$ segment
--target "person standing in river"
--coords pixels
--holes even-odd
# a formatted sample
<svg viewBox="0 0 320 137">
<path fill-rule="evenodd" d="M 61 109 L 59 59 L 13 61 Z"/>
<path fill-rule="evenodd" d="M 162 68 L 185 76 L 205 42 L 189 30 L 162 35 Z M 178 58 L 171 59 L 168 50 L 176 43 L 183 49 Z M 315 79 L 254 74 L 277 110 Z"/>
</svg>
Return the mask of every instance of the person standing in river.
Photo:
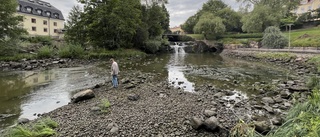
<svg viewBox="0 0 320 137">
<path fill-rule="evenodd" d="M 118 87 L 118 78 L 119 68 L 117 62 L 112 58 L 111 57 L 110 61 L 112 65 L 111 64 L 111 69 L 112 81 L 113 87 L 116 88 Z"/>
</svg>

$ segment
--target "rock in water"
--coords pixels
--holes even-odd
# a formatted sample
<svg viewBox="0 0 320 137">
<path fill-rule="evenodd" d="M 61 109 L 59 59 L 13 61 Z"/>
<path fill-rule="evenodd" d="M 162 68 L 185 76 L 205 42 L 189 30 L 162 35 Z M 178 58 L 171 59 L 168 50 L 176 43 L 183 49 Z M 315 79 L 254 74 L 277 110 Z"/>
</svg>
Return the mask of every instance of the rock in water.
<svg viewBox="0 0 320 137">
<path fill-rule="evenodd" d="M 25 124 L 29 122 L 30 120 L 26 118 L 21 118 L 19 119 L 18 120 L 18 124 Z"/>
<path fill-rule="evenodd" d="M 76 103 L 84 100 L 90 99 L 95 97 L 95 95 L 93 91 L 94 90 L 89 89 L 88 90 L 82 91 L 75 94 L 71 99 L 72 103 Z"/>
</svg>

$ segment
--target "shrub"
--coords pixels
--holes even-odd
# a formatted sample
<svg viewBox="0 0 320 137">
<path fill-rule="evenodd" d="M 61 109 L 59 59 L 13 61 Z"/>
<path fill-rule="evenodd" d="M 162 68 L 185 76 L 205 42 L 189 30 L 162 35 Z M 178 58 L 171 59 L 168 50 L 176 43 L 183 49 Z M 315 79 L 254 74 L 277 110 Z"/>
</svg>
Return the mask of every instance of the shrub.
<svg viewBox="0 0 320 137">
<path fill-rule="evenodd" d="M 17 126 L 10 129 L 5 132 L 5 136 L 12 137 L 46 137 L 53 136 L 57 135 L 56 131 L 52 129 L 59 127 L 58 126 L 58 123 L 54 121 L 49 118 L 45 118 L 33 124 L 21 125 Z"/>
<path fill-rule="evenodd" d="M 191 36 L 183 35 L 179 35 L 178 37 L 178 41 L 194 41 L 194 40 Z"/>
<path fill-rule="evenodd" d="M 145 51 L 148 53 L 152 53 L 153 54 L 157 52 L 159 50 L 161 45 L 161 41 L 155 40 L 149 40 L 145 42 Z"/>
<path fill-rule="evenodd" d="M 317 71 L 320 72 L 320 56 L 316 56 L 312 57 L 309 61 L 308 59 L 308 63 L 312 63 L 313 64 L 317 67 Z"/>
<path fill-rule="evenodd" d="M 262 43 L 262 46 L 270 48 L 283 48 L 288 44 L 288 40 L 287 37 L 285 37 L 282 33 L 279 28 L 272 26 L 267 28 L 266 28 L 264 32 Z"/>
<path fill-rule="evenodd" d="M 107 113 L 109 108 L 110 108 L 111 104 L 110 103 L 107 99 L 102 99 L 100 105 L 99 106 L 101 110 L 101 112 L 106 113 Z"/>
<path fill-rule="evenodd" d="M 52 45 L 52 38 L 49 36 L 37 36 L 35 37 L 29 37 L 29 42 L 34 43 L 41 43 L 43 45 Z"/>
<path fill-rule="evenodd" d="M 59 57 L 64 58 L 79 58 L 83 56 L 85 52 L 84 53 L 84 48 L 79 45 L 74 45 L 68 44 L 70 45 L 66 45 L 61 47 L 60 48 L 58 53 Z"/>
<path fill-rule="evenodd" d="M 37 57 L 40 58 L 51 58 L 53 55 L 53 48 L 48 46 L 44 46 L 40 48 L 37 53 Z"/>
</svg>

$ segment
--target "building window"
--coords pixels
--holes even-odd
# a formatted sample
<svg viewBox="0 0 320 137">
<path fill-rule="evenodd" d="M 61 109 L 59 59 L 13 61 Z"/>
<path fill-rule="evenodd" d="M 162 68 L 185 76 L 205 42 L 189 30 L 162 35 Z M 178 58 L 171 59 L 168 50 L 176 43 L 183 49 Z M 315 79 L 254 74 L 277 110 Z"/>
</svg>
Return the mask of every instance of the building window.
<svg viewBox="0 0 320 137">
<path fill-rule="evenodd" d="M 36 23 L 36 19 L 32 18 L 31 21 L 32 23 Z"/>
<path fill-rule="evenodd" d="M 57 22 L 54 22 L 54 26 L 57 26 Z"/>
<path fill-rule="evenodd" d="M 58 13 L 54 13 L 55 18 L 59 18 L 59 14 Z"/>
<path fill-rule="evenodd" d="M 37 12 L 40 16 L 42 14 L 42 10 L 38 9 L 37 8 Z"/>
<path fill-rule="evenodd" d="M 48 32 L 47 28 L 44 28 L 44 32 Z"/>
<path fill-rule="evenodd" d="M 32 27 L 32 31 L 36 31 L 36 27 Z"/>
<path fill-rule="evenodd" d="M 58 33 L 58 30 L 56 29 L 54 29 L 54 33 Z"/>
<path fill-rule="evenodd" d="M 46 14 L 48 16 L 52 15 L 51 14 L 51 12 L 47 11 Z"/>
<path fill-rule="evenodd" d="M 26 7 L 26 11 L 30 13 L 32 12 L 32 8 L 30 7 Z"/>
<path fill-rule="evenodd" d="M 43 22 L 43 25 L 47 25 L 47 21 L 45 19 Z"/>
</svg>

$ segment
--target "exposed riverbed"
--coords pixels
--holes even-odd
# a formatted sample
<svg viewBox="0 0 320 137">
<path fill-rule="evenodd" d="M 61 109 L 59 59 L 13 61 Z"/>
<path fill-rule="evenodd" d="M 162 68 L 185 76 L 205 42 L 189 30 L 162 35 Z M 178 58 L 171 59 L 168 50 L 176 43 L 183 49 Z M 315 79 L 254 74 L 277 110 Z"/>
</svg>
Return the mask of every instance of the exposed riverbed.
<svg viewBox="0 0 320 137">
<path fill-rule="evenodd" d="M 42 114 L 67 104 L 75 91 L 92 87 L 98 84 L 106 85 L 99 89 L 101 96 L 107 96 L 102 91 L 107 92 L 109 99 L 115 102 L 127 93 L 139 93 L 138 89 L 145 90 L 151 86 L 157 95 L 167 98 L 174 89 L 167 91 L 166 88 L 171 87 L 179 88 L 185 92 L 191 92 L 186 95 L 193 101 L 198 101 L 206 103 L 203 107 L 208 108 L 207 98 L 202 99 L 197 96 L 193 98 L 192 94 L 216 96 L 217 93 L 222 93 L 217 101 L 223 104 L 223 100 L 238 100 L 235 102 L 240 102 L 249 98 L 258 98 L 262 91 L 259 91 L 262 86 L 274 83 L 276 86 L 281 82 L 293 81 L 297 79 L 297 75 L 289 70 L 282 67 L 278 67 L 261 63 L 257 63 L 211 54 L 187 54 L 179 52 L 174 54 L 166 54 L 150 57 L 142 61 L 124 60 L 117 61 L 121 67 L 119 79 L 123 81 L 130 80 L 133 90 L 128 90 L 128 85 L 120 83 L 120 93 L 112 97 L 113 93 L 109 93 L 110 80 L 108 75 L 109 69 L 108 65 L 104 64 L 96 66 L 62 69 L 54 69 L 46 71 L 35 71 L 0 73 L 1 87 L 0 109 L 1 119 L 1 127 L 3 128 L 11 125 L 19 118 L 23 117 L 31 119 L 37 118 L 37 114 Z M 71 108 L 67 106 L 53 112 L 53 116 L 58 116 L 57 119 L 62 120 L 60 111 L 66 113 L 62 109 Z M 65 133 L 62 135 L 80 135 L 76 133 Z M 88 108 L 100 100 L 94 100 L 93 104 L 89 103 Z M 193 111 L 198 105 L 192 106 L 189 111 Z M 154 81 L 160 81 L 158 85 L 154 85 Z M 200 111 L 206 108 L 200 108 L 196 111 Z M 149 94 L 141 94 L 142 97 Z M 180 98 L 175 99 L 183 102 Z M 127 101 L 120 103 L 120 109 L 122 104 Z M 255 86 L 260 86 L 256 90 Z M 174 97 L 170 101 L 175 101 Z M 176 97 L 175 93 L 171 96 Z M 142 85 L 149 82 L 150 84 Z M 258 103 L 253 105 L 260 105 Z M 125 115 L 122 120 L 126 118 Z M 153 100 L 148 98 L 147 100 Z M 150 113 L 156 113 L 151 111 Z M 191 114 L 196 115 L 196 113 Z"/>
</svg>

